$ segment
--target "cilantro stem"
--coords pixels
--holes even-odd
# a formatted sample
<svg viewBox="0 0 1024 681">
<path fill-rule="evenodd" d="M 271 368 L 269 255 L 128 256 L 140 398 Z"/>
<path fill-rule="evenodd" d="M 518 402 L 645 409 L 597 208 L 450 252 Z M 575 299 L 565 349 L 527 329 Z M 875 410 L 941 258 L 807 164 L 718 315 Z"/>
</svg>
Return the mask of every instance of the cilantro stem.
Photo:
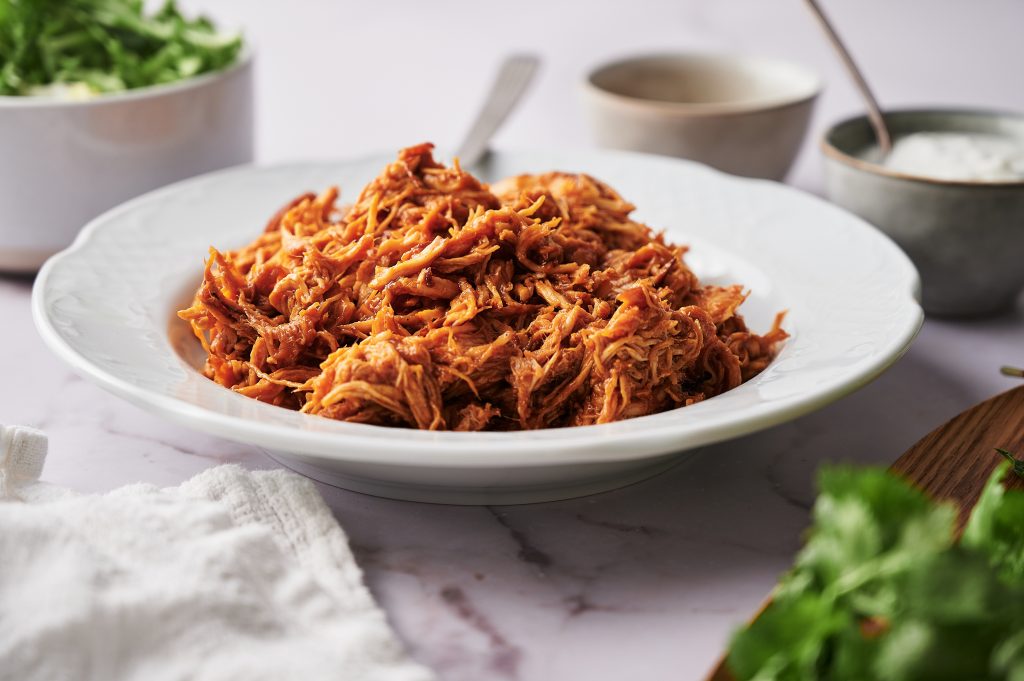
<svg viewBox="0 0 1024 681">
<path fill-rule="evenodd" d="M 1011 462 L 1013 472 L 1020 477 L 1024 477 L 1024 459 L 1017 459 L 1012 453 L 1005 449 L 1000 448 L 996 448 L 996 451 Z"/>
</svg>

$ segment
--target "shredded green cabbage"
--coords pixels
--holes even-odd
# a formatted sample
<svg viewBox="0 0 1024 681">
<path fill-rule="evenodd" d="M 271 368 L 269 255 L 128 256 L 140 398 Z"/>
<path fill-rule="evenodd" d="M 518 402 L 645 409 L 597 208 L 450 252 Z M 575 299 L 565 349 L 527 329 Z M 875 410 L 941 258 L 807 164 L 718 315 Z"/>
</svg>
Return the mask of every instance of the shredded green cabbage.
<svg viewBox="0 0 1024 681">
<path fill-rule="evenodd" d="M 242 36 L 237 33 L 220 33 L 207 18 L 186 19 L 171 0 L 154 13 L 145 13 L 142 0 L 0 0 L 0 95 L 26 95 L 46 93 L 69 85 L 72 92 L 80 92 L 83 86 L 93 93 L 107 93 L 177 81 L 200 74 L 225 68 L 236 60 L 242 47 Z"/>
</svg>

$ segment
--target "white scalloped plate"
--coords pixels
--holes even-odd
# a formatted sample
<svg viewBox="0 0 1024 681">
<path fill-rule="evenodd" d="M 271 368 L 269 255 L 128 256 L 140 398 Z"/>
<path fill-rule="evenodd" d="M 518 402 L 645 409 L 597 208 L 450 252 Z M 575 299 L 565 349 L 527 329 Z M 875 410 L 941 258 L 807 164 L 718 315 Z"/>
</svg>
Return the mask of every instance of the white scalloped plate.
<svg viewBox="0 0 1024 681">
<path fill-rule="evenodd" d="M 687 260 L 704 281 L 743 283 L 753 291 L 742 310 L 754 330 L 766 330 L 776 310 L 789 309 L 785 326 L 792 336 L 764 373 L 734 390 L 693 406 L 613 424 L 523 432 L 485 433 L 426 432 L 332 421 L 260 403 L 214 384 L 197 372 L 203 354 L 185 324 L 174 317 L 198 284 L 207 247 L 234 248 L 252 240 L 277 208 L 298 193 L 338 183 L 351 198 L 390 158 L 235 169 L 199 177 L 144 195 L 91 221 L 71 247 L 49 261 L 38 276 L 33 293 L 33 318 L 46 344 L 78 372 L 125 399 L 189 427 L 263 448 L 289 467 L 332 484 L 381 496 L 452 503 L 517 503 L 570 497 L 613 488 L 642 478 L 671 465 L 682 451 L 743 435 L 801 416 L 849 393 L 879 375 L 905 351 L 922 324 L 918 275 L 909 260 L 889 239 L 863 221 L 819 199 L 775 183 L 730 177 L 691 162 L 620 152 L 543 152 L 496 152 L 478 172 L 486 180 L 553 169 L 588 172 L 610 183 L 638 207 L 637 218 L 666 231 L 670 240 L 693 246 Z"/>
</svg>

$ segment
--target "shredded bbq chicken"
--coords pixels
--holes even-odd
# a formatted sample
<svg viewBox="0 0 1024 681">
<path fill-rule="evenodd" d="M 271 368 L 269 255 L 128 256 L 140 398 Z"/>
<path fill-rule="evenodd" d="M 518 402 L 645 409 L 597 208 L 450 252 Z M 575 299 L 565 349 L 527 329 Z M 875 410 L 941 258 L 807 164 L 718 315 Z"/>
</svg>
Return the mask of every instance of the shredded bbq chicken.
<svg viewBox="0 0 1024 681">
<path fill-rule="evenodd" d="M 338 207 L 338 188 L 299 196 L 275 214 L 260 237 L 239 251 L 222 253 L 212 248 L 193 306 L 181 311 L 208 354 L 204 371 L 209 378 L 250 398 L 328 418 L 387 426 L 468 431 L 526 429 L 605 423 L 685 406 L 732 389 L 763 370 L 786 335 L 778 319 L 765 336 L 749 332 L 737 310 L 746 297 L 741 286 L 703 286 L 684 262 L 685 247 L 673 245 L 630 216 L 634 208 L 609 186 L 589 176 L 556 172 L 512 177 L 489 188 L 455 164 L 447 168 L 432 159 L 432 144 L 405 148 L 347 209 Z"/>
</svg>

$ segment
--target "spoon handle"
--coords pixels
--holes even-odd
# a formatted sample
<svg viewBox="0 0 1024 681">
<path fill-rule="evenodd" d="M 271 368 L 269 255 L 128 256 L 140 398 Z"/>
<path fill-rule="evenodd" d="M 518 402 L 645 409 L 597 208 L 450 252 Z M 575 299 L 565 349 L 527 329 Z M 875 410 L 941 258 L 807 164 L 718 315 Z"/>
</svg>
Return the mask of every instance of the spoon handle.
<svg viewBox="0 0 1024 681">
<path fill-rule="evenodd" d="M 809 8 L 816 18 L 827 37 L 838 54 L 843 64 L 865 101 L 868 111 L 869 120 L 875 133 L 878 144 L 883 154 L 888 154 L 892 146 L 891 137 L 876 99 L 860 70 L 816 0 L 805 0 Z"/>
<path fill-rule="evenodd" d="M 459 148 L 456 154 L 463 166 L 471 167 L 477 164 L 486 153 L 488 142 L 518 102 L 534 75 L 539 65 L 539 59 L 532 55 L 514 55 L 505 60 L 481 110 Z"/>
</svg>

